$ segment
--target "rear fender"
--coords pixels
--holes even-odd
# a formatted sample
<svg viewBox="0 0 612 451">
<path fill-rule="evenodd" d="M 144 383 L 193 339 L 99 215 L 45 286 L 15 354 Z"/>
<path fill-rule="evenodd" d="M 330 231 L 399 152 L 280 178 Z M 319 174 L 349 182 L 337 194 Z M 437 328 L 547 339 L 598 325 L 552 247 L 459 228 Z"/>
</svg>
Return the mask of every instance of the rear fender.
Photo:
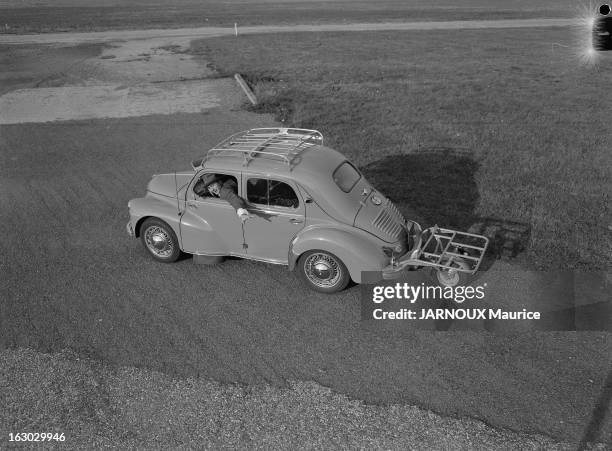
<svg viewBox="0 0 612 451">
<path fill-rule="evenodd" d="M 347 268 L 353 281 L 361 284 L 361 271 L 380 271 L 389 264 L 390 260 L 382 251 L 382 244 L 374 237 L 358 229 L 352 228 L 348 230 L 339 228 L 321 227 L 313 227 L 305 229 L 297 235 L 291 243 L 288 257 L 290 270 L 294 270 L 298 259 L 304 253 L 311 250 L 323 250 L 331 253 L 338 257 Z"/>
</svg>

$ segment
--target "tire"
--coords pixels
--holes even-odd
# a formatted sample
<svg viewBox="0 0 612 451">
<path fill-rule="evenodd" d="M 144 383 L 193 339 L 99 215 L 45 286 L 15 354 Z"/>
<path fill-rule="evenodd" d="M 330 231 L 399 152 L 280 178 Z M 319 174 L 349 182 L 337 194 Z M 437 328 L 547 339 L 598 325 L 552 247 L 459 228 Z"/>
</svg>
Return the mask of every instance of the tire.
<svg viewBox="0 0 612 451">
<path fill-rule="evenodd" d="M 140 234 L 141 240 L 145 248 L 155 260 L 166 263 L 175 262 L 179 257 L 181 253 L 178 240 L 173 230 L 168 224 L 161 220 L 156 218 L 148 218 L 143 223 L 140 229 Z"/>
<path fill-rule="evenodd" d="M 350 276 L 346 267 L 340 259 L 334 255 L 328 252 L 320 250 L 312 250 L 305 253 L 299 258 L 298 263 L 299 272 L 301 277 L 311 289 L 324 293 L 334 293 L 343 290 L 348 284 L 350 280 Z"/>
<path fill-rule="evenodd" d="M 431 275 L 434 281 L 439 285 L 443 287 L 447 287 L 464 286 L 468 284 L 470 280 L 470 274 L 465 272 L 454 270 L 456 269 L 444 269 L 433 267 L 431 269 Z M 461 257 L 454 257 L 450 262 L 450 266 L 466 269 L 469 269 L 469 265 Z M 447 260 L 441 263 L 447 265 Z"/>
</svg>

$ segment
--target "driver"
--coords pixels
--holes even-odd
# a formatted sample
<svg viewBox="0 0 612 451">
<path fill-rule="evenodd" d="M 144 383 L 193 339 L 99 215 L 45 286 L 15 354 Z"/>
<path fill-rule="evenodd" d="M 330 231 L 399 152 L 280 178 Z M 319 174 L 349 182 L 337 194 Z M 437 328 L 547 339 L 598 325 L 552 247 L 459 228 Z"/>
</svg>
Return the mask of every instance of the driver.
<svg viewBox="0 0 612 451">
<path fill-rule="evenodd" d="M 220 198 L 229 202 L 236 211 L 239 218 L 244 222 L 249 218 L 249 214 L 246 208 L 247 206 L 245 201 L 237 195 L 237 185 L 233 178 L 229 176 L 225 177 L 221 175 L 213 174 L 205 174 L 196 184 L 195 189 L 196 193 L 201 196 L 208 192 L 211 196 Z"/>
</svg>

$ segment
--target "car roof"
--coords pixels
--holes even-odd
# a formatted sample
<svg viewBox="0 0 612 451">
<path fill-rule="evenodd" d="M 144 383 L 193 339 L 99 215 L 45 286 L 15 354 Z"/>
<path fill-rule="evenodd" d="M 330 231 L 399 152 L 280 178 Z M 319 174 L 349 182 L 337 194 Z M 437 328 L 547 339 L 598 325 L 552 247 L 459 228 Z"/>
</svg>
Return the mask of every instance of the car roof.
<svg viewBox="0 0 612 451">
<path fill-rule="evenodd" d="M 322 145 L 323 138 L 319 131 L 303 129 L 282 129 L 253 129 L 233 135 L 211 149 L 201 163 L 203 168 L 221 171 L 242 172 L 249 172 L 292 179 L 306 186 L 314 186 L 318 184 L 332 182 L 330 175 L 346 158 L 338 152 L 328 147 Z"/>
<path fill-rule="evenodd" d="M 254 174 L 270 178 L 277 178 L 294 181 L 304 189 L 327 214 L 344 223 L 352 225 L 360 204 L 360 195 L 354 193 L 355 189 L 348 193 L 341 190 L 334 180 L 334 171 L 347 160 L 341 153 L 323 145 L 323 138 L 319 131 L 299 129 L 262 129 L 256 129 L 233 135 L 208 152 L 206 158 L 192 162 L 194 169 L 204 169 L 216 172 Z M 269 137 L 245 138 L 251 132 L 251 136 L 271 133 Z M 361 184 L 368 183 L 362 180 Z"/>
</svg>

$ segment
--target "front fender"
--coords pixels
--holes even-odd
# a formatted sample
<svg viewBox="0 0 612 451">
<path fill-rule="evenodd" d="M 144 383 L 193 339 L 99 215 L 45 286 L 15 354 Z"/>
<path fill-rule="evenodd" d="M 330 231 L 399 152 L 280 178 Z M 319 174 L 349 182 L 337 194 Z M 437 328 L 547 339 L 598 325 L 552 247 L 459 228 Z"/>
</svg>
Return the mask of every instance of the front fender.
<svg viewBox="0 0 612 451">
<path fill-rule="evenodd" d="M 302 230 L 292 241 L 289 252 L 289 269 L 294 270 L 299 256 L 310 250 L 323 250 L 334 254 L 342 261 L 347 268 L 353 281 L 361 284 L 361 271 L 380 271 L 389 264 L 390 260 L 382 251 L 382 245 L 376 238 L 365 232 L 355 228 L 346 229 L 319 226 Z"/>
<path fill-rule="evenodd" d="M 145 219 L 149 217 L 156 217 L 166 222 L 174 231 L 180 242 L 180 217 L 178 213 L 176 199 L 172 198 L 160 198 L 151 196 L 147 196 L 142 198 L 133 199 L 129 201 L 128 205 L 130 216 L 130 222 L 133 228 L 136 238 L 140 233 L 140 226 Z"/>
</svg>

